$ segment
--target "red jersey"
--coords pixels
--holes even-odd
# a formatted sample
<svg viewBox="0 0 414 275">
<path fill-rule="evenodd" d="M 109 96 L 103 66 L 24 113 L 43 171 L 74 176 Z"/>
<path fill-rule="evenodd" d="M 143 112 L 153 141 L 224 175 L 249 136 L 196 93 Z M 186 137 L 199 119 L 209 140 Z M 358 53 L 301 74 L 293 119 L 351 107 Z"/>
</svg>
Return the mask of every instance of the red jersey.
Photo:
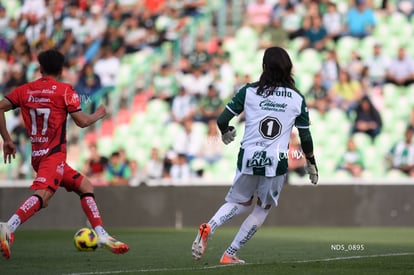
<svg viewBox="0 0 414 275">
<path fill-rule="evenodd" d="M 43 77 L 32 82 L 19 86 L 5 97 L 10 101 L 14 108 L 20 107 L 26 129 L 30 137 L 32 148 L 32 164 L 35 169 L 43 158 L 58 152 L 62 152 L 66 155 L 66 121 L 68 113 L 76 112 L 81 110 L 80 101 L 77 93 L 69 84 L 63 83 L 49 77 Z"/>
</svg>

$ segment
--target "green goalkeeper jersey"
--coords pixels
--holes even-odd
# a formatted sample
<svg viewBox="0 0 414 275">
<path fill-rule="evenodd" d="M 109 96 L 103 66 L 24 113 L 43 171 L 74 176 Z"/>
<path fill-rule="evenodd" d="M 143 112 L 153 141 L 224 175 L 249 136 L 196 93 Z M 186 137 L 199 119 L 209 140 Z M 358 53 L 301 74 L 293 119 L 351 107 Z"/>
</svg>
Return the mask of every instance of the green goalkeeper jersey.
<svg viewBox="0 0 414 275">
<path fill-rule="evenodd" d="M 243 86 L 225 107 L 236 116 L 244 111 L 245 119 L 245 129 L 238 158 L 238 168 L 242 173 L 249 174 L 269 176 L 275 176 L 285 174 L 287 171 L 288 146 L 293 125 L 299 128 L 309 128 L 309 116 L 304 97 L 297 91 L 287 88 L 281 87 L 276 89 L 270 96 L 264 97 L 256 93 L 258 86 L 254 83 Z"/>
</svg>

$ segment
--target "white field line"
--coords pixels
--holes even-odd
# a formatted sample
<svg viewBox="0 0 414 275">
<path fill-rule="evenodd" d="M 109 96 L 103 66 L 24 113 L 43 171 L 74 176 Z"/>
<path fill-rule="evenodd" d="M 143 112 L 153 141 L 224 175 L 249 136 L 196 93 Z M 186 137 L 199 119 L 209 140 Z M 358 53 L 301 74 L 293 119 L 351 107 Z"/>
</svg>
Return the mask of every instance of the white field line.
<svg viewBox="0 0 414 275">
<path fill-rule="evenodd" d="M 213 265 L 215 266 L 199 267 L 200 268 L 194 267 L 172 268 L 165 268 L 143 269 L 122 270 L 108 271 L 86 272 L 78 273 L 74 273 L 62 274 L 65 275 L 95 275 L 116 274 L 137 273 L 156 272 L 160 272 L 181 271 L 190 271 L 194 270 L 195 271 L 211 269 L 215 269 L 229 267 L 233 265 Z"/>
<path fill-rule="evenodd" d="M 159 272 L 182 271 L 193 271 L 191 270 L 197 271 L 202 270 L 223 268 L 232 266 L 234 265 L 215 265 L 211 266 L 203 267 L 196 268 L 198 267 L 169 268 L 140 269 L 120 270 L 91 272 L 73 273 L 62 274 L 64 275 L 95 275 L 118 274 L 136 273 Z M 414 252 L 405 252 L 403 253 L 394 253 L 380 254 L 352 256 L 339 257 L 327 258 L 315 259 L 292 261 L 281 262 L 284 263 L 301 263 L 324 262 L 336 261 L 356 259 L 371 258 L 388 257 L 403 256 L 407 256 L 414 255 Z M 253 263 L 248 263 L 243 265 L 255 264 Z"/>
<path fill-rule="evenodd" d="M 401 256 L 405 256 L 414 255 L 414 252 L 406 252 L 404 253 L 390 253 L 384 254 L 364 255 L 346 256 L 342 257 L 326 258 L 319 259 L 303 260 L 294 261 L 282 262 L 285 263 L 302 263 L 321 262 L 338 261 L 343 260 L 358 259 L 369 258 L 388 257 Z"/>
</svg>

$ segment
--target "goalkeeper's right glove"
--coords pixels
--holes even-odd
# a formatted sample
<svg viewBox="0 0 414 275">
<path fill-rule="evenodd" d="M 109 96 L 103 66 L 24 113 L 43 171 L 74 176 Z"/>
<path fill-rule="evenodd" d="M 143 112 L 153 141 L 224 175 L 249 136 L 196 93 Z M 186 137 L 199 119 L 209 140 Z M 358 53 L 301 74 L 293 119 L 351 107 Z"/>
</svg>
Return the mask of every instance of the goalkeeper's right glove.
<svg viewBox="0 0 414 275">
<path fill-rule="evenodd" d="M 314 156 L 310 157 L 308 157 L 306 158 L 307 164 L 306 168 L 308 175 L 309 173 L 309 178 L 312 184 L 316 185 L 318 181 L 319 176 L 318 175 L 318 171 L 316 163 Z"/>
<path fill-rule="evenodd" d="M 223 133 L 222 131 L 222 139 L 223 143 L 227 145 L 228 144 L 235 140 L 236 134 L 236 130 L 233 126 L 229 126 Z"/>
</svg>

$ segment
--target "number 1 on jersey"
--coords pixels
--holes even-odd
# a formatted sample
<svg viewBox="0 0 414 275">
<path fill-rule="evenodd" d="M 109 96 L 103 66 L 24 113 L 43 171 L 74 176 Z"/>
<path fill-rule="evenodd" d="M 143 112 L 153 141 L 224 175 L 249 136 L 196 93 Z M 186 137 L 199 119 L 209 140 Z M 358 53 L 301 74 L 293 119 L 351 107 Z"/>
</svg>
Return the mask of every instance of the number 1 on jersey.
<svg viewBox="0 0 414 275">
<path fill-rule="evenodd" d="M 45 135 L 48 127 L 48 119 L 50 115 L 50 109 L 48 108 L 37 108 L 35 109 L 31 109 L 29 110 L 31 118 L 31 123 L 32 127 L 31 131 L 31 135 L 36 135 L 37 133 L 37 122 L 36 117 L 39 116 L 43 116 L 43 123 L 42 128 L 41 135 Z"/>
</svg>

